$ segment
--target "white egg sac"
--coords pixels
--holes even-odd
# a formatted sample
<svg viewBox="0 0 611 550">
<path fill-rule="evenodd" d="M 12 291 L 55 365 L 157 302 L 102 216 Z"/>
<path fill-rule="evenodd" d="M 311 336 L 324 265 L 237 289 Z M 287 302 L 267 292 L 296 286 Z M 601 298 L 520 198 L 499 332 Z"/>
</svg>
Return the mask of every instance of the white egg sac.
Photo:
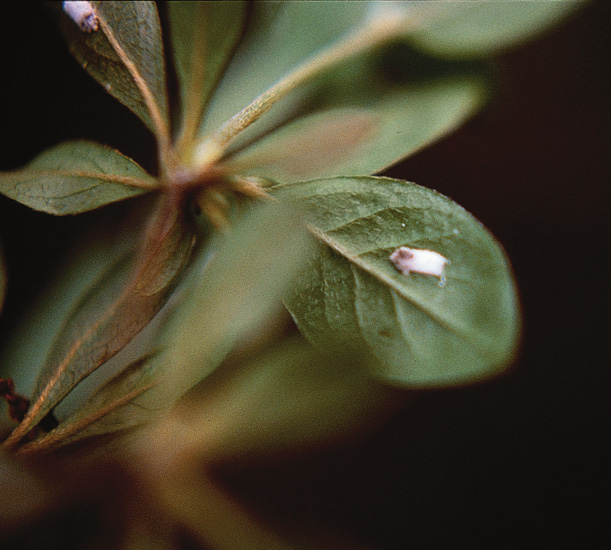
<svg viewBox="0 0 611 550">
<path fill-rule="evenodd" d="M 400 272 L 407 276 L 412 272 L 434 276 L 442 279 L 445 266 L 448 261 L 445 257 L 435 251 L 418 249 L 413 249 L 403 246 L 394 251 L 390 256 L 390 260 Z"/>
<path fill-rule="evenodd" d="M 85 32 L 90 33 L 98 30 L 99 21 L 95 9 L 91 3 L 87 1 L 63 1 L 63 9 L 68 16 Z"/>
</svg>

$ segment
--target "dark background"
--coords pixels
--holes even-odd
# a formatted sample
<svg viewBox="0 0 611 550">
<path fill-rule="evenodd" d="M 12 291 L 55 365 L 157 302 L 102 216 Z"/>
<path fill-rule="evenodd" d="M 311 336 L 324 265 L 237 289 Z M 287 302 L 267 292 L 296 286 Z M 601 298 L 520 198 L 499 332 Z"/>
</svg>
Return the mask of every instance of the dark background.
<svg viewBox="0 0 611 550">
<path fill-rule="evenodd" d="M 609 208 L 611 124 L 611 90 L 609 37 L 611 2 L 593 2 L 550 35 L 499 58 L 500 82 L 497 98 L 487 110 L 450 137 L 390 170 L 390 175 L 407 179 L 447 194 L 485 223 L 505 246 L 516 273 L 524 314 L 524 333 L 520 357 L 508 376 L 475 387 L 417 393 L 399 414 L 367 438 L 343 448 L 226 475 L 226 482 L 261 514 L 280 522 L 311 525 L 318 529 L 339 530 L 373 548 L 451 548 L 468 545 L 477 548 L 549 547 L 557 541 L 579 548 L 608 547 L 609 453 L 605 448 L 609 415 L 608 309 L 605 300 L 609 283 Z M 41 4 L 7 3 L 0 17 L 1 171 L 21 166 L 44 148 L 66 139 L 87 137 L 116 147 L 154 171 L 154 142 L 137 119 L 120 106 L 83 72 L 68 54 L 51 18 Z M 70 218 L 55 218 L 40 214 L 0 197 L 0 236 L 11 282 L 0 329 L 5 331 L 20 300 L 45 279 L 61 249 L 99 213 Z"/>
</svg>

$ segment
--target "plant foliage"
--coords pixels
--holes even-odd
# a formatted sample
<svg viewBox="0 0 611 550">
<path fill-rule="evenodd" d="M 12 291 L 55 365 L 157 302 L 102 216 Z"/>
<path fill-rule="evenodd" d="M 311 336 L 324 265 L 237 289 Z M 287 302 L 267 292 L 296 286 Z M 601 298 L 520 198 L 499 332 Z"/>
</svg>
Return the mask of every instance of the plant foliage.
<svg viewBox="0 0 611 550">
<path fill-rule="evenodd" d="M 0 193 L 29 207 L 54 215 L 77 214 L 124 200 L 146 200 L 147 217 L 120 233 L 108 230 L 94 237 L 47 293 L 25 323 L 17 328 L 4 355 L 5 373 L 30 385 L 30 408 L 3 446 L 8 450 L 35 455 L 111 435 L 118 448 L 132 447 L 134 428 L 147 425 L 157 442 L 176 420 L 171 411 L 188 392 L 189 415 L 169 447 L 217 458 L 237 453 L 299 448 L 321 442 L 382 409 L 390 386 L 417 388 L 470 383 L 499 373 L 510 363 L 518 342 L 520 321 L 517 294 L 508 259 L 495 239 L 475 218 L 448 198 L 410 182 L 373 176 L 459 127 L 486 103 L 491 75 L 487 58 L 534 36 L 575 8 L 575 2 L 169 2 L 163 30 L 155 2 L 87 2 L 94 25 L 83 30 L 77 15 L 57 4 L 57 17 L 72 55 L 104 89 L 137 115 L 157 139 L 158 171 L 150 175 L 135 161 L 102 144 L 79 140 L 51 146 L 21 169 L 0 174 Z M 262 353 L 259 348 L 241 357 L 235 348 L 262 337 L 284 302 L 305 339 L 292 339 Z M 445 262 L 442 277 L 421 268 L 402 273 L 389 258 L 399 247 L 433 252 Z M 177 98 L 168 96 L 166 59 L 170 59 L 178 81 Z M 40 350 L 27 350 L 27 335 L 39 334 Z M 62 409 L 65 399 L 80 395 L 81 406 Z M 0 304 L 5 292 L 5 266 L 0 263 Z M 60 423 L 50 431 L 43 426 L 54 414 Z"/>
</svg>

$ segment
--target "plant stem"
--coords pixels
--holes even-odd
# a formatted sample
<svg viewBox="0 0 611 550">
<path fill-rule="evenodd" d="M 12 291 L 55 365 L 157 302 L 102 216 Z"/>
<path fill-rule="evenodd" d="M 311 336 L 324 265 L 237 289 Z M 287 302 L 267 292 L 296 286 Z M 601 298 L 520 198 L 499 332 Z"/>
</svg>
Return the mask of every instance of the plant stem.
<svg viewBox="0 0 611 550">
<path fill-rule="evenodd" d="M 158 151 L 162 173 L 177 165 L 174 152 L 172 146 L 169 125 L 166 119 L 162 113 L 159 105 L 147 83 L 140 73 L 136 66 L 127 54 L 115 36 L 113 31 L 104 18 L 98 14 L 99 24 L 110 44 L 115 51 L 122 62 L 129 72 L 142 96 L 151 117 L 158 145 Z"/>
<path fill-rule="evenodd" d="M 278 81 L 247 106 L 224 123 L 211 135 L 200 141 L 195 150 L 195 163 L 198 168 L 219 160 L 230 142 L 268 111 L 273 105 L 310 79 L 336 64 L 385 42 L 393 37 L 405 32 L 409 24 L 414 22 L 412 16 L 403 10 L 395 10 L 368 19 L 367 22 L 354 31 L 298 66 Z"/>
</svg>

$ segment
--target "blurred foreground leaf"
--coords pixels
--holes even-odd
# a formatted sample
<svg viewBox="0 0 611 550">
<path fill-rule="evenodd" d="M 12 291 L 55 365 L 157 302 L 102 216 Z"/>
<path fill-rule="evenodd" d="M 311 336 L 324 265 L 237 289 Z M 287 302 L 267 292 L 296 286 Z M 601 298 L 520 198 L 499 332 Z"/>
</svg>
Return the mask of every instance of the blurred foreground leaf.
<svg viewBox="0 0 611 550">
<path fill-rule="evenodd" d="M 297 290 L 286 302 L 302 332 L 317 345 L 334 346 L 340 341 L 371 351 L 379 363 L 378 372 L 384 379 L 399 385 L 418 387 L 472 382 L 499 372 L 509 361 L 516 347 L 519 319 L 516 293 L 510 267 L 501 247 L 479 222 L 462 208 L 438 193 L 407 182 L 385 178 L 360 177 L 326 179 L 277 187 L 278 198 L 294 200 L 308 210 L 308 221 L 314 234 L 325 244 L 298 282 Z M 400 246 L 434 250 L 449 260 L 442 283 L 432 276 L 413 273 L 407 276 L 398 271 L 388 257 Z"/>
<path fill-rule="evenodd" d="M 217 243 L 218 251 L 210 258 L 210 250 L 204 250 L 181 288 L 178 304 L 160 333 L 158 350 L 154 355 L 136 363 L 102 387 L 84 408 L 58 426 L 69 438 L 63 440 L 50 432 L 47 444 L 44 437 L 30 445 L 31 449 L 43 448 L 48 444 L 58 446 L 81 439 L 126 429 L 157 415 L 167 412 L 182 395 L 216 368 L 239 339 L 259 326 L 268 317 L 277 313 L 291 282 L 302 267 L 312 247 L 312 241 L 299 218 L 291 208 L 281 208 L 277 205 L 265 205 L 248 214 L 231 232 Z M 77 423 L 78 433 L 70 426 Z"/>
<path fill-rule="evenodd" d="M 193 241 L 193 230 L 182 211 L 170 200 L 164 197 L 145 237 L 144 246 L 135 254 L 131 251 L 118 260 L 80 301 L 68 317 L 46 359 L 38 376 L 31 399 L 31 406 L 26 417 L 7 442 L 9 446 L 15 443 L 42 420 L 76 385 L 119 351 L 146 325 L 164 304 L 180 276 L 189 257 Z"/>
<path fill-rule="evenodd" d="M 145 218 L 151 211 L 150 207 L 143 210 L 137 209 L 127 221 L 114 215 L 88 224 L 87 233 L 77 238 L 75 242 L 65 243 L 65 252 L 53 269 L 47 274 L 46 281 L 41 289 L 32 292 L 31 298 L 23 303 L 23 311 L 7 332 L 5 345 L 0 352 L 0 362 L 3 376 L 8 376 L 14 379 L 17 387 L 28 396 L 32 392 L 36 375 L 54 341 L 58 336 L 70 315 L 86 295 L 90 294 L 108 272 L 136 249 L 136 243 L 142 232 L 141 218 Z M 32 247 L 32 255 L 40 252 L 39 247 Z"/>
<path fill-rule="evenodd" d="M 212 257 L 202 273 L 194 273 L 188 281 L 177 310 L 163 330 L 161 352 L 152 359 L 162 365 L 163 377 L 159 385 L 138 400 L 156 407 L 173 403 L 197 382 L 205 377 L 215 368 L 239 339 L 262 324 L 269 316 L 277 314 L 284 297 L 312 251 L 312 240 L 305 229 L 297 211 L 284 205 L 268 204 L 257 208 L 242 219 L 227 238 L 218 243 L 218 249 Z"/>
<path fill-rule="evenodd" d="M 0 173 L 0 193 L 34 209 L 57 215 L 77 214 L 137 195 L 155 186 L 155 179 L 144 171 L 138 164 L 113 149 L 89 141 L 74 141 L 58 145 L 42 153 L 21 170 Z"/>
<path fill-rule="evenodd" d="M 176 413 L 183 438 L 182 444 L 191 454 L 198 455 L 216 463 L 236 462 L 241 463 L 277 457 L 290 453 L 312 450 L 322 445 L 348 439 L 369 428 L 396 407 L 399 401 L 395 392 L 372 379 L 361 356 L 348 350 L 323 354 L 301 340 L 287 342 L 241 367 L 220 369 Z"/>
</svg>

